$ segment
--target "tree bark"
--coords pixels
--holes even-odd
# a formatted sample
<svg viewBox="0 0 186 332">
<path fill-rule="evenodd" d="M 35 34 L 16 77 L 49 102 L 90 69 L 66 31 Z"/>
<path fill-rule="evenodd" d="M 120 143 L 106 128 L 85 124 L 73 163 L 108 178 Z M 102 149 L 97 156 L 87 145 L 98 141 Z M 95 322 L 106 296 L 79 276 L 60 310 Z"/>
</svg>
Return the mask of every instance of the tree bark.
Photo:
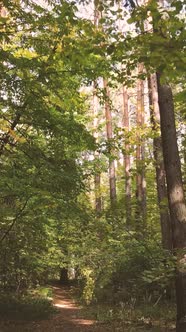
<svg viewBox="0 0 186 332">
<path fill-rule="evenodd" d="M 104 79 L 104 87 L 106 94 L 105 107 L 106 127 L 107 138 L 109 150 L 109 156 L 110 154 L 109 161 L 109 178 L 110 192 L 110 196 L 111 204 L 113 204 L 116 200 L 116 182 L 115 169 L 115 165 L 113 157 L 113 153 L 112 142 L 113 137 L 112 124 L 112 117 L 110 105 L 109 101 L 110 95 L 108 84 L 106 79 Z"/>
<path fill-rule="evenodd" d="M 137 137 L 136 158 L 136 168 L 137 172 L 136 177 L 136 188 L 137 208 L 136 213 L 137 219 L 141 218 L 143 222 L 143 224 L 145 224 L 146 218 L 146 191 L 145 170 L 144 160 L 145 158 L 145 148 L 143 140 L 141 137 L 141 133 L 137 133 Z M 138 79 L 137 86 L 137 109 L 136 118 L 137 132 L 143 128 L 144 124 L 144 82 L 142 79 Z M 140 75 L 143 71 L 143 64 L 139 64 L 138 67 L 138 72 Z"/>
<path fill-rule="evenodd" d="M 172 233 L 170 217 L 167 205 L 165 205 L 168 199 L 167 194 L 166 182 L 166 178 L 163 158 L 162 143 L 161 134 L 157 135 L 160 128 L 160 115 L 158 99 L 158 91 L 156 74 L 151 74 L 148 81 L 149 85 L 149 97 L 150 109 L 151 121 L 152 129 L 155 135 L 153 142 L 153 151 L 155 163 L 156 177 L 157 192 L 159 209 L 160 213 L 161 230 L 162 238 L 162 244 L 163 248 L 170 251 L 172 248 Z"/>
<path fill-rule="evenodd" d="M 96 166 L 94 178 L 95 192 L 95 210 L 99 215 L 102 209 L 101 187 L 101 175 L 99 169 L 99 152 L 95 151 L 94 158 L 96 163 L 97 161 L 98 165 L 98 168 L 96 164 L 95 166 Z M 98 106 L 97 88 L 97 81 L 94 81 L 93 86 L 93 103 L 94 123 L 94 135 L 96 143 L 98 142 L 98 110 L 99 104 Z M 101 15 L 97 7 L 97 2 L 94 0 L 94 26 L 97 27 L 99 26 L 99 22 Z"/>
<path fill-rule="evenodd" d="M 161 129 L 164 161 L 166 174 L 169 208 L 173 234 L 173 247 L 177 256 L 176 283 L 177 320 L 176 329 L 177 332 L 182 332 L 186 331 L 186 273 L 184 268 L 182 267 L 186 265 L 186 257 L 183 253 L 186 247 L 186 206 L 183 187 L 181 170 L 181 166 L 177 142 L 175 122 L 173 98 L 170 86 L 161 84 L 159 74 L 158 76 L 158 88 L 159 100 Z"/>
<path fill-rule="evenodd" d="M 95 209 L 98 214 L 101 212 L 102 208 L 101 189 L 101 176 L 99 168 L 99 152 L 95 151 L 94 155 L 95 165 L 94 186 L 95 184 Z M 98 106 L 99 108 L 98 102 L 98 98 L 96 94 L 97 84 L 97 82 L 94 82 L 93 101 L 93 106 L 94 124 L 94 135 L 96 143 L 98 142 Z"/>
<path fill-rule="evenodd" d="M 131 221 L 131 180 L 130 169 L 131 165 L 129 151 L 130 145 L 129 147 L 128 139 L 129 138 L 125 137 L 125 144 L 124 149 L 125 151 L 123 155 L 124 162 L 125 176 L 125 190 L 126 210 L 126 224 L 129 225 L 130 225 Z M 123 86 L 123 127 L 125 131 L 126 135 L 129 131 L 129 118 L 128 101 L 128 97 L 127 88 Z"/>
</svg>

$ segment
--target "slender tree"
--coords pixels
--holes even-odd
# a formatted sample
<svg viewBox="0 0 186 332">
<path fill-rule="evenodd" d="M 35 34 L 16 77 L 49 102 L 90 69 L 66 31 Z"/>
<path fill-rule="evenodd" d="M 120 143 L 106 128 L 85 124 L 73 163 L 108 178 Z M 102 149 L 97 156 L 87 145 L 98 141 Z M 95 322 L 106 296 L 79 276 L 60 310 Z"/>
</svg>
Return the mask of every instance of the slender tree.
<svg viewBox="0 0 186 332">
<path fill-rule="evenodd" d="M 182 178 L 181 165 L 178 147 L 175 120 L 173 96 L 171 87 L 167 84 L 161 84 L 161 71 L 156 74 L 154 74 L 154 81 L 155 83 L 157 78 L 157 86 L 159 107 L 163 155 L 166 176 L 167 188 L 167 192 L 170 216 L 170 223 L 167 230 L 172 229 L 172 246 L 174 250 L 174 254 L 177 256 L 176 279 L 175 281 L 176 287 L 177 319 L 176 324 L 176 332 L 182 332 L 186 331 L 186 275 L 185 271 L 186 259 L 184 252 L 186 248 L 186 206 Z M 155 29 L 155 23 L 153 18 L 152 28 L 152 32 L 156 33 L 158 37 L 162 32 L 156 27 Z M 158 4 L 164 7 L 164 1 L 159 0 Z M 151 85 L 153 83 L 151 78 Z"/>
<path fill-rule="evenodd" d="M 172 248 L 172 232 L 171 228 L 169 211 L 167 205 L 166 207 L 167 197 L 166 178 L 164 166 L 162 147 L 162 142 L 160 133 L 158 134 L 160 127 L 160 115 L 158 99 L 158 94 L 157 81 L 156 74 L 151 74 L 148 79 L 149 91 L 149 98 L 151 121 L 152 129 L 154 133 L 153 144 L 153 152 L 155 164 L 157 192 L 159 209 L 160 211 L 161 230 L 162 236 L 162 245 L 164 249 L 171 250 Z"/>
<path fill-rule="evenodd" d="M 113 138 L 112 121 L 112 116 L 110 104 L 110 93 L 107 80 L 105 78 L 104 80 L 104 87 L 106 96 L 105 103 L 105 108 L 106 128 L 106 132 L 108 145 L 109 151 L 109 179 L 110 191 L 110 195 L 111 203 L 114 203 L 116 199 L 116 182 L 115 169 L 115 165 L 113 157 L 113 146 L 112 148 L 113 142 L 112 143 Z"/>
<path fill-rule="evenodd" d="M 107 79 L 103 79 L 103 85 L 105 92 L 105 108 L 106 128 L 106 133 L 108 145 L 109 153 L 109 176 L 110 196 L 111 204 L 115 203 L 116 197 L 116 182 L 115 169 L 115 165 L 113 157 L 113 153 L 112 142 L 113 137 L 112 122 L 112 114 L 110 104 L 110 93 Z M 94 23 L 97 27 L 99 24 L 99 20 L 102 16 L 102 11 L 101 13 L 98 7 L 99 3 L 99 0 L 94 0 Z"/>
<path fill-rule="evenodd" d="M 143 80 L 139 78 L 137 84 L 137 105 L 136 114 L 137 136 L 136 157 L 136 168 L 137 172 L 136 177 L 136 191 L 137 205 L 137 209 L 136 214 L 138 219 L 139 215 L 143 220 L 143 222 L 145 222 L 146 216 L 146 191 L 145 170 L 144 160 L 145 156 L 145 148 L 143 140 L 139 131 L 143 128 L 144 124 L 144 82 Z M 138 73 L 139 75 L 143 73 L 143 64 L 139 64 L 138 67 Z"/>
<path fill-rule="evenodd" d="M 161 84 L 161 71 L 156 74 L 157 78 L 158 96 L 159 103 L 160 119 L 163 154 L 166 175 L 168 200 L 172 232 L 172 243 L 175 255 L 177 255 L 176 280 L 176 295 L 177 311 L 176 332 L 182 332 L 186 331 L 186 272 L 185 274 L 186 256 L 184 253 L 186 248 L 186 205 L 182 178 L 181 165 L 178 147 L 175 120 L 173 96 L 171 87 L 167 84 Z M 153 29 L 157 35 L 163 33 L 157 29 L 154 29 L 154 21 L 153 23 Z M 159 5 L 164 6 L 164 1 L 159 0 Z"/>
<path fill-rule="evenodd" d="M 101 191 L 101 175 L 99 169 L 99 164 L 98 167 L 99 161 L 99 152 L 95 151 L 94 157 L 95 159 L 95 164 L 96 166 L 94 179 L 95 189 L 95 208 L 97 213 L 100 213 L 102 208 Z M 97 93 L 97 86 L 98 84 L 96 80 L 93 83 L 93 106 L 94 126 L 94 135 L 96 143 L 98 142 L 98 113 L 99 103 Z M 100 13 L 97 7 L 97 3 L 96 0 L 94 0 L 94 26 L 97 27 L 99 26 Z"/>
<path fill-rule="evenodd" d="M 95 165 L 95 173 L 94 177 L 95 191 L 95 208 L 97 213 L 100 213 L 102 208 L 101 191 L 101 176 L 99 168 L 99 160 L 100 156 L 98 151 L 95 151 L 94 155 Z M 96 143 L 98 142 L 98 108 L 99 106 L 97 94 L 96 89 L 97 91 L 97 83 L 98 82 L 94 81 L 93 92 L 93 106 L 94 124 L 94 135 Z"/>
<path fill-rule="evenodd" d="M 183 254 L 186 247 L 186 205 L 184 196 L 184 192 L 182 180 L 181 166 L 178 148 L 176 133 L 173 98 L 171 88 L 169 85 L 161 84 L 160 79 L 160 75 L 158 75 L 158 89 L 159 99 L 160 115 L 161 129 L 163 152 L 167 184 L 167 189 L 172 228 L 173 236 L 173 247 L 177 255 L 176 284 L 177 315 L 177 324 L 176 331 L 181 332 L 186 331 L 186 275 L 184 267 L 186 263 L 186 255 Z"/>
<path fill-rule="evenodd" d="M 124 152 L 123 157 L 124 161 L 125 179 L 125 189 L 126 209 L 126 221 L 127 225 L 130 225 L 131 217 L 131 176 L 130 172 L 131 164 L 130 156 L 129 152 L 130 146 L 128 142 L 128 138 L 126 137 L 125 140 Z M 129 103 L 127 89 L 124 85 L 123 88 L 123 127 L 126 135 L 129 131 L 129 116 L 128 101 Z"/>
</svg>

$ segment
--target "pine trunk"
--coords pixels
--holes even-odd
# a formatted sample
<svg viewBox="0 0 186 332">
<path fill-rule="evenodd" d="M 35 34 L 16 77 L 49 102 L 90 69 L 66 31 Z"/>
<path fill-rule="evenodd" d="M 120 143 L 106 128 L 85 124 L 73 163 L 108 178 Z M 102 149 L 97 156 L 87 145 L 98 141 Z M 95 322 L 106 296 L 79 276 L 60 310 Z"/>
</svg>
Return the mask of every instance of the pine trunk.
<svg viewBox="0 0 186 332">
<path fill-rule="evenodd" d="M 110 95 L 109 90 L 108 83 L 107 85 L 107 80 L 104 79 L 104 87 L 106 94 L 105 107 L 106 127 L 107 138 L 109 150 L 110 157 L 109 158 L 109 179 L 110 191 L 110 195 L 111 203 L 114 203 L 116 200 L 116 182 L 115 169 L 115 165 L 113 157 L 113 153 L 112 142 L 113 137 L 112 126 L 112 117 L 110 105 L 109 100 Z"/>
<path fill-rule="evenodd" d="M 161 229 L 162 237 L 162 244 L 163 248 L 170 251 L 172 248 L 172 233 L 170 217 L 168 209 L 165 204 L 168 198 L 167 197 L 166 178 L 163 158 L 162 143 L 161 135 L 158 135 L 160 124 L 160 115 L 158 99 L 158 91 L 156 74 L 151 74 L 149 78 L 149 99 L 150 103 L 151 123 L 153 131 L 155 135 L 153 142 L 153 150 L 155 165 L 158 202 L 160 214 Z"/>
<path fill-rule="evenodd" d="M 95 191 L 95 210 L 99 215 L 102 209 L 101 186 L 101 175 L 99 169 L 99 161 L 100 155 L 99 157 L 99 152 L 96 151 L 94 155 L 95 161 L 96 162 L 97 162 L 94 179 Z M 97 85 L 98 85 L 96 81 L 94 81 L 93 92 L 93 103 L 94 123 L 94 135 L 96 143 L 98 142 L 98 108 L 99 106 L 97 94 Z M 98 9 L 97 8 L 97 4 L 95 0 L 94 2 L 94 23 L 95 27 L 98 27 L 99 25 L 100 13 Z"/>
<path fill-rule="evenodd" d="M 95 163 L 95 168 L 96 166 L 94 179 L 95 191 L 95 207 L 96 211 L 98 214 L 100 213 L 102 209 L 101 190 L 101 175 L 99 169 L 99 152 L 95 151 L 94 157 Z M 93 101 L 93 106 L 94 124 L 94 135 L 96 143 L 98 142 L 98 106 L 99 108 L 98 102 L 98 98 L 96 94 L 97 84 L 98 83 L 94 82 Z"/>
<path fill-rule="evenodd" d="M 183 253 L 186 247 L 186 207 L 182 179 L 181 166 L 178 149 L 174 113 L 174 109 L 173 98 L 171 88 L 167 85 L 161 85 L 159 77 L 158 78 L 158 85 L 159 103 L 160 111 L 161 129 L 164 161 L 166 174 L 168 199 L 173 235 L 173 247 L 177 256 L 176 286 L 177 316 L 177 321 L 176 332 L 182 332 L 186 331 L 186 272 L 183 267 L 186 263 L 186 257 Z"/>
<path fill-rule="evenodd" d="M 129 149 L 130 147 L 128 142 L 128 138 L 126 136 L 125 141 L 124 151 L 125 150 L 123 157 L 124 161 L 125 177 L 125 190 L 126 210 L 126 224 L 129 225 L 130 225 L 131 221 L 131 183 L 130 166 L 131 168 L 130 160 Z M 125 131 L 125 133 L 126 135 L 129 131 L 129 119 L 128 100 L 128 95 L 126 87 L 123 86 L 123 127 Z"/>
<path fill-rule="evenodd" d="M 145 148 L 143 140 L 140 133 L 139 132 L 144 126 L 144 82 L 142 79 L 138 79 L 137 86 L 137 111 L 136 115 L 137 135 L 136 159 L 136 168 L 137 172 L 136 179 L 136 188 L 137 208 L 136 213 L 137 219 L 142 219 L 143 224 L 145 224 L 146 218 L 146 191 L 145 170 L 144 160 L 145 158 Z M 138 72 L 140 75 L 143 71 L 143 64 L 139 64 L 138 68 Z"/>
</svg>

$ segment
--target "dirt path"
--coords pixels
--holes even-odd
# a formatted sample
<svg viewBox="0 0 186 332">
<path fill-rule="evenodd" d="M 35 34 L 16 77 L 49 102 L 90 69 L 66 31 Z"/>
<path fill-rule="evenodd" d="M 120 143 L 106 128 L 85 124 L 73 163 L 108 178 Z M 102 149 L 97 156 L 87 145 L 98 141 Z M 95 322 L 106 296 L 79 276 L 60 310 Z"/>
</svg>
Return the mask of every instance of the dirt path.
<svg viewBox="0 0 186 332">
<path fill-rule="evenodd" d="M 69 289 L 62 288 L 56 285 L 57 286 L 52 286 L 53 292 L 53 302 L 57 309 L 57 313 L 53 315 L 50 319 L 30 322 L 26 321 L 6 321 L 0 322 L 0 332 L 114 332 L 109 326 L 101 326 L 96 324 L 96 321 L 90 320 L 83 318 L 82 310 L 73 300 L 70 294 Z"/>
<path fill-rule="evenodd" d="M 31 321 L 13 321 L 9 320 L 5 321 L 0 321 L 0 332 L 143 332 L 147 331 L 152 332 L 168 332 L 168 329 L 150 329 L 148 330 L 144 328 L 135 326 L 122 326 L 106 324 L 99 324 L 94 320 L 89 319 L 85 318 L 85 314 L 81 308 L 72 298 L 70 290 L 67 288 L 63 288 L 58 285 L 54 285 L 56 286 L 52 286 L 53 292 L 53 302 L 57 309 L 57 313 L 53 315 L 50 319 L 45 320 Z"/>
<path fill-rule="evenodd" d="M 76 304 L 70 295 L 69 290 L 55 286 L 54 288 L 53 286 L 54 296 L 54 305 L 58 308 L 59 312 L 59 313 L 56 317 L 56 319 L 59 325 L 57 326 L 55 331 L 74 332 L 102 332 L 111 331 L 109 327 L 103 326 L 105 327 L 97 326 L 96 321 L 88 319 L 83 317 L 82 309 Z"/>
</svg>

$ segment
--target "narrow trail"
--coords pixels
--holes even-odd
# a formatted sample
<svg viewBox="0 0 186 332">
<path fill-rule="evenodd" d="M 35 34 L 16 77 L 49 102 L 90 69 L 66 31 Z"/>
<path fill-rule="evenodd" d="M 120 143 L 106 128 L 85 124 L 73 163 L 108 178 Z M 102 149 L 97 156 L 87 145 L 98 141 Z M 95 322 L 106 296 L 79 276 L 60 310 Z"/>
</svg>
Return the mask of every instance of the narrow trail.
<svg viewBox="0 0 186 332">
<path fill-rule="evenodd" d="M 75 302 L 72 298 L 70 292 L 68 288 L 64 288 L 56 285 L 57 286 L 52 286 L 53 294 L 53 301 L 54 305 L 57 309 L 57 313 L 50 318 L 45 320 L 31 321 L 11 321 L 11 320 L 0 322 L 0 332 L 113 332 L 113 329 L 108 326 L 101 326 L 96 323 L 96 321 L 87 319 L 83 317 L 82 309 Z"/>
<path fill-rule="evenodd" d="M 83 317 L 82 310 L 75 302 L 70 295 L 69 290 L 70 289 L 60 288 L 62 287 L 53 286 L 54 300 L 54 305 L 58 308 L 59 312 L 56 316 L 55 319 L 57 322 L 56 326 L 54 331 L 75 332 L 102 332 L 111 331 L 109 327 L 105 327 L 97 326 L 96 321 L 88 319 Z"/>
<path fill-rule="evenodd" d="M 83 311 L 79 305 L 73 300 L 70 289 L 62 287 L 58 284 L 51 286 L 53 291 L 53 303 L 57 310 L 56 314 L 52 315 L 51 318 L 45 320 L 29 321 L 22 320 L 20 321 L 14 320 L 0 321 L 0 332 L 143 332 L 147 331 L 152 332 L 170 332 L 170 329 L 160 329 L 154 328 L 148 329 L 140 327 L 135 326 L 120 326 L 113 324 L 103 324 L 99 323 L 94 320 L 88 319 Z"/>
</svg>

